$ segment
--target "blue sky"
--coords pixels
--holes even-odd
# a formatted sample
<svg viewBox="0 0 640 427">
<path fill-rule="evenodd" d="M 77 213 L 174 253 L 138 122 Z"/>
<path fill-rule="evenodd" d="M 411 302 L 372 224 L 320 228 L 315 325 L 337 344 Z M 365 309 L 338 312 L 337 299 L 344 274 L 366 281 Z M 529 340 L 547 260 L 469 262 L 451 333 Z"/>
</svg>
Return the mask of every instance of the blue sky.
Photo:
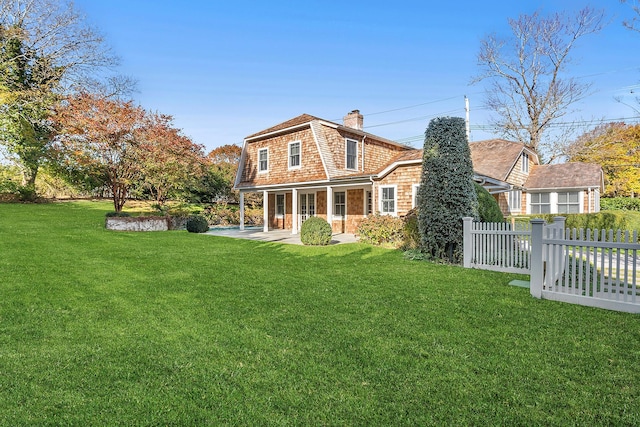
<svg viewBox="0 0 640 427">
<path fill-rule="evenodd" d="M 471 109 L 472 141 L 497 136 L 478 129 L 487 122 L 487 111 L 482 109 L 483 85 L 470 85 L 471 78 L 478 73 L 476 60 L 480 39 L 489 33 L 508 34 L 507 19 L 534 12 L 575 11 L 586 5 L 605 9 L 610 23 L 601 33 L 583 40 L 575 52 L 571 73 L 593 83 L 592 94 L 577 105 L 576 120 L 613 119 L 638 116 L 632 109 L 614 100 L 616 96 L 633 103 L 632 88 L 640 93 L 640 34 L 622 28 L 621 20 L 631 16 L 631 7 L 616 0 L 591 2 L 577 1 L 462 1 L 452 2 L 392 1 L 225 1 L 76 0 L 75 5 L 103 34 L 122 61 L 117 73 L 137 78 L 139 91 L 133 97 L 145 108 L 173 115 L 177 126 L 208 151 L 223 144 L 242 143 L 243 137 L 304 113 L 339 122 L 350 110 L 359 109 L 365 117 L 365 130 L 387 138 L 421 144 L 419 140 L 431 118 L 446 115 L 464 117 L 464 94 L 469 97 Z"/>
</svg>

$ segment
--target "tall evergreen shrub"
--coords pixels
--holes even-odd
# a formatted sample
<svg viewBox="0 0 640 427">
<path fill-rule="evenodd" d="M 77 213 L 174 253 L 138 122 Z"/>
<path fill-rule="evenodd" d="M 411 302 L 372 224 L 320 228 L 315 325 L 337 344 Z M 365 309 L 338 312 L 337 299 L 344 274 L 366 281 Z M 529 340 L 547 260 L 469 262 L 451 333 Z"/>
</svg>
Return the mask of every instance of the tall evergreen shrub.
<svg viewBox="0 0 640 427">
<path fill-rule="evenodd" d="M 425 136 L 421 182 L 418 195 L 419 205 L 418 223 L 421 240 L 421 250 L 430 257 L 456 263 L 461 261 L 463 233 L 462 218 L 467 216 L 478 218 L 478 202 L 473 180 L 473 170 L 468 142 L 466 136 L 464 119 L 455 117 L 445 117 L 431 120 L 425 132 Z"/>
<path fill-rule="evenodd" d="M 478 215 L 481 222 L 504 222 L 504 217 L 497 201 L 485 188 L 475 182 L 474 184 L 478 200 Z"/>
</svg>

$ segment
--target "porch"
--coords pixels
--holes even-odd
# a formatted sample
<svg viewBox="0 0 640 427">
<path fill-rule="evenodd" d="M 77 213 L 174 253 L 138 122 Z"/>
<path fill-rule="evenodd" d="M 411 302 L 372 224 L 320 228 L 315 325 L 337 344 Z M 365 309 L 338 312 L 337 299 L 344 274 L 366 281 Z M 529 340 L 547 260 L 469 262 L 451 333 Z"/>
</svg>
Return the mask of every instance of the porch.
<svg viewBox="0 0 640 427">
<path fill-rule="evenodd" d="M 302 223 L 311 216 L 317 216 L 327 220 L 332 227 L 334 235 L 355 234 L 359 221 L 373 212 L 374 198 L 373 185 L 369 182 L 365 183 L 359 182 L 348 185 L 314 186 L 290 187 L 262 190 L 263 197 L 264 225 L 262 232 L 266 234 L 285 231 L 294 236 L 298 235 Z M 246 231 L 244 225 L 244 198 L 245 192 L 240 191 L 240 231 Z"/>
</svg>

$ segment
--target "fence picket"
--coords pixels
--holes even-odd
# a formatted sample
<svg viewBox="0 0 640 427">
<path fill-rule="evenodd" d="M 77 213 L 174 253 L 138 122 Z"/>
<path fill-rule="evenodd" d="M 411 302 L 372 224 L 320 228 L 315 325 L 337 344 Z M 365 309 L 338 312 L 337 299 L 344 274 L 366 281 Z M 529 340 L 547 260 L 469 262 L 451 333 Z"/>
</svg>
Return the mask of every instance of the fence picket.
<svg viewBox="0 0 640 427">
<path fill-rule="evenodd" d="M 507 223 L 474 223 L 472 218 L 465 218 L 465 267 L 531 274 L 531 292 L 533 296 L 612 309 L 640 313 L 640 300 L 637 282 L 640 246 L 637 231 L 586 229 L 564 229 L 564 218 L 554 218 L 555 223 L 547 224 L 537 220 L 523 227 Z M 536 238 L 533 244 L 531 226 L 535 222 Z M 536 265 L 535 281 L 531 265 Z M 536 262 L 532 258 L 532 253 L 536 254 Z"/>
</svg>

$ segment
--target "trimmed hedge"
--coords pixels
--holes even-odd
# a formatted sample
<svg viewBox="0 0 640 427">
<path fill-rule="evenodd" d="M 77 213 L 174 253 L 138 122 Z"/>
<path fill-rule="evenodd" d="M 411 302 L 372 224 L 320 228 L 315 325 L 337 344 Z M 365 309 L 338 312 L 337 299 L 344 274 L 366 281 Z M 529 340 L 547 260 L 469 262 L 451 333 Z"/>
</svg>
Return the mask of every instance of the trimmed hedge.
<svg viewBox="0 0 640 427">
<path fill-rule="evenodd" d="M 600 198 L 600 205 L 602 210 L 619 210 L 636 211 L 640 211 L 640 198 L 618 197 L 614 198 Z"/>
<path fill-rule="evenodd" d="M 332 237 L 332 231 L 331 227 L 327 221 L 320 217 L 312 216 L 303 222 L 300 233 L 301 242 L 305 245 L 320 245 L 322 246 L 330 244 Z"/>
<path fill-rule="evenodd" d="M 548 223 L 553 222 L 553 217 L 562 216 L 566 218 L 565 227 L 572 229 L 601 229 L 626 230 L 629 226 L 627 219 L 624 212 L 618 211 L 603 211 L 605 212 L 580 214 L 540 214 L 532 215 L 526 218 L 526 222 L 531 218 L 542 218 Z"/>
</svg>

